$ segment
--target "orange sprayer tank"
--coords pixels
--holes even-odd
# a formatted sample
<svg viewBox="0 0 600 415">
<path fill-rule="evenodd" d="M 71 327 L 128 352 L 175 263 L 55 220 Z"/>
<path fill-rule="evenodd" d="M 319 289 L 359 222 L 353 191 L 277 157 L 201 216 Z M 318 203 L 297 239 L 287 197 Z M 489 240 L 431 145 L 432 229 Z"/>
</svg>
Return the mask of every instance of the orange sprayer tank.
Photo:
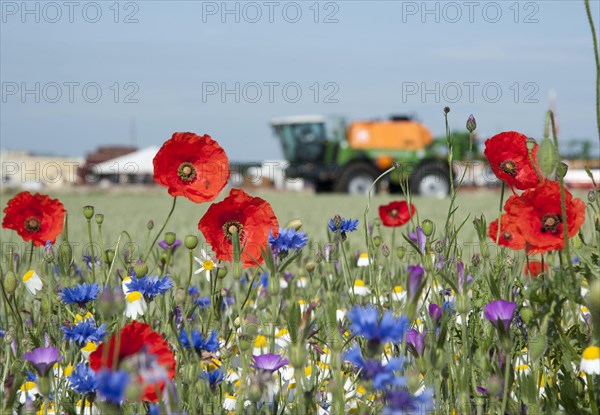
<svg viewBox="0 0 600 415">
<path fill-rule="evenodd" d="M 417 150 L 422 149 L 432 142 L 433 138 L 429 130 L 423 125 L 414 121 L 382 121 L 360 122 L 352 122 L 348 128 L 348 141 L 351 148 L 378 149 L 403 150 Z"/>
</svg>

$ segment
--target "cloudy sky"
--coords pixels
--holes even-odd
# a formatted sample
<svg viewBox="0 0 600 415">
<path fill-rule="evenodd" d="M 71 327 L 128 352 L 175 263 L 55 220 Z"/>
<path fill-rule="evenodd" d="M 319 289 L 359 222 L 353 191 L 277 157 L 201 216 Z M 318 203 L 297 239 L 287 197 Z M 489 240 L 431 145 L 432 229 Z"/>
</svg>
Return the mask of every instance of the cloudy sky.
<svg viewBox="0 0 600 415">
<path fill-rule="evenodd" d="M 444 133 L 442 108 L 449 104 L 452 128 L 463 128 L 469 113 L 475 114 L 483 138 L 504 130 L 517 130 L 534 137 L 541 136 L 545 110 L 552 104 L 557 112 L 562 140 L 587 138 L 599 142 L 595 121 L 593 51 L 583 1 L 543 1 L 453 2 L 391 1 L 285 2 L 273 1 L 245 2 L 157 1 L 118 2 L 38 2 L 2 1 L 0 78 L 2 82 L 0 133 L 2 148 L 80 156 L 103 144 L 159 145 L 176 130 L 210 134 L 222 144 L 232 160 L 243 161 L 281 158 L 281 150 L 269 127 L 270 118 L 303 114 L 341 114 L 352 120 L 382 118 L 394 114 L 414 114 L 437 135 Z M 595 16 L 600 15 L 599 1 L 591 1 Z"/>
</svg>

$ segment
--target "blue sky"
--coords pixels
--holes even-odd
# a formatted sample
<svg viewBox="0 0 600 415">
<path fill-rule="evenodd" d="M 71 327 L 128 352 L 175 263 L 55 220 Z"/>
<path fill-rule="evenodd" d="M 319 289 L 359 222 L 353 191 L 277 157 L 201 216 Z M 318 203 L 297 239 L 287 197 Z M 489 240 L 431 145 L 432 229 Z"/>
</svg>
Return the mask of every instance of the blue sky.
<svg viewBox="0 0 600 415">
<path fill-rule="evenodd" d="M 269 127 L 270 118 L 302 114 L 341 114 L 352 120 L 379 118 L 405 113 L 417 115 L 437 136 L 444 132 L 442 108 L 449 104 L 452 129 L 462 128 L 470 112 L 476 116 L 481 137 L 485 138 L 503 130 L 516 130 L 537 138 L 542 134 L 544 114 L 554 94 L 561 139 L 587 138 L 598 142 L 595 113 L 593 48 L 582 1 L 465 2 L 347 1 L 335 2 L 228 2 L 226 14 L 222 2 L 178 1 L 78 2 L 72 7 L 61 1 L 52 3 L 27 2 L 28 13 L 21 2 L 2 2 L 2 23 L 0 29 L 2 98 L 0 131 L 2 148 L 31 150 L 36 152 L 80 156 L 103 144 L 130 144 L 130 120 L 135 119 L 137 146 L 159 145 L 175 131 L 206 132 L 219 141 L 233 161 L 281 158 L 281 150 Z M 598 27 L 599 1 L 591 2 Z"/>
</svg>

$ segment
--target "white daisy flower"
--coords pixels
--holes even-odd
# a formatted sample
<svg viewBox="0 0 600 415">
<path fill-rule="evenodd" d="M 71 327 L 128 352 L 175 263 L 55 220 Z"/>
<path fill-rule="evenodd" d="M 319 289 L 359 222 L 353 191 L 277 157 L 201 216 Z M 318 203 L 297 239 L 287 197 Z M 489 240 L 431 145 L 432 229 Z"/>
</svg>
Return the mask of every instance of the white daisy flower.
<svg viewBox="0 0 600 415">
<path fill-rule="evenodd" d="M 223 266 L 222 264 L 218 264 L 216 258 L 210 255 L 203 249 L 201 249 L 200 257 L 194 257 L 195 261 L 200 265 L 200 268 L 193 273 L 197 274 L 205 272 L 206 281 L 210 281 L 210 273 L 213 269 L 218 268 L 222 268 Z"/>
<path fill-rule="evenodd" d="M 371 291 L 369 287 L 367 286 L 363 280 L 358 279 L 354 281 L 354 286 L 349 290 L 351 294 L 353 294 L 359 296 L 365 296 L 369 295 Z"/>
<path fill-rule="evenodd" d="M 404 302 L 406 298 L 407 294 L 405 290 L 400 286 L 395 286 L 393 287 L 392 296 L 392 300 L 395 301 L 400 302 Z"/>
<path fill-rule="evenodd" d="M 85 405 L 83 411 L 84 412 L 81 412 L 81 408 L 83 403 L 81 399 L 76 403 L 75 407 L 78 415 L 100 415 L 100 412 L 98 408 L 92 403 L 87 400 L 85 401 Z"/>
<path fill-rule="evenodd" d="M 131 281 L 133 279 L 129 276 L 126 276 L 122 281 L 122 289 L 124 296 L 127 296 L 130 292 L 128 285 Z"/>
<path fill-rule="evenodd" d="M 357 267 L 366 267 L 369 265 L 370 261 L 368 253 L 361 253 L 357 261 Z"/>
<path fill-rule="evenodd" d="M 23 275 L 22 280 L 26 287 L 33 296 L 42 289 L 43 285 L 42 281 L 38 274 L 33 270 L 29 270 Z"/>
<path fill-rule="evenodd" d="M 591 374 L 600 375 L 600 347 L 596 346 L 589 346 L 583 351 L 582 355 L 582 359 L 580 365 L 580 369 L 587 374 Z"/>
<path fill-rule="evenodd" d="M 23 384 L 17 392 L 19 401 L 21 404 L 25 404 L 27 400 L 28 401 L 33 401 L 37 398 L 35 397 L 40 394 L 39 390 L 35 382 L 31 381 L 27 381 L 23 383 Z"/>
<path fill-rule="evenodd" d="M 126 306 L 125 315 L 130 318 L 134 320 L 139 316 L 143 316 L 147 309 L 147 305 L 144 299 L 142 294 L 138 291 L 133 291 L 126 295 Z"/>
</svg>

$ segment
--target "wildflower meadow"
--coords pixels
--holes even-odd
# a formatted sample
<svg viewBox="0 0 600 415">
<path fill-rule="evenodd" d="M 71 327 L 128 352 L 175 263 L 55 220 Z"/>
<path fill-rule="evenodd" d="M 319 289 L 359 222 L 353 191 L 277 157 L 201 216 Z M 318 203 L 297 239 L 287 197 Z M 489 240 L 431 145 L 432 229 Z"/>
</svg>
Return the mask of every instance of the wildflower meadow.
<svg viewBox="0 0 600 415">
<path fill-rule="evenodd" d="M 396 162 L 375 180 L 367 196 L 311 208 L 310 218 L 277 216 L 269 200 L 230 186 L 230 160 L 218 141 L 219 132 L 176 132 L 163 143 L 153 160 L 154 178 L 168 207 L 163 217 L 144 218 L 140 211 L 149 198 L 121 204 L 112 218 L 90 202 L 68 211 L 60 196 L 23 191 L 11 196 L 3 206 L 0 312 L 0 414 L 78 415 L 339 414 L 600 414 L 600 187 L 588 168 L 589 184 L 583 193 L 567 188 L 563 180 L 568 170 L 559 153 L 559 142 L 553 110 L 546 112 L 544 136 L 532 138 L 525 132 L 499 131 L 485 140 L 483 156 L 502 186 L 486 193 L 495 207 L 492 212 L 465 213 L 474 207 L 462 205 L 464 174 L 452 177 L 448 202 L 413 197 L 402 173 L 406 166 Z M 396 180 L 402 192 L 382 204 L 372 197 L 381 180 Z M 447 122 L 455 113 L 448 107 L 440 108 L 440 123 L 446 124 L 448 169 L 452 172 L 453 145 Z M 476 109 L 463 123 L 473 139 L 477 130 Z M 341 203 L 353 203 L 360 214 L 347 216 Z M 137 229 L 118 229 L 111 221 L 136 224 Z M 174 218 L 184 224 L 184 230 L 173 230 Z M 477 244 L 465 244 L 465 234 L 473 235 Z M 182 214 L 181 203 L 194 204 Z"/>
</svg>

